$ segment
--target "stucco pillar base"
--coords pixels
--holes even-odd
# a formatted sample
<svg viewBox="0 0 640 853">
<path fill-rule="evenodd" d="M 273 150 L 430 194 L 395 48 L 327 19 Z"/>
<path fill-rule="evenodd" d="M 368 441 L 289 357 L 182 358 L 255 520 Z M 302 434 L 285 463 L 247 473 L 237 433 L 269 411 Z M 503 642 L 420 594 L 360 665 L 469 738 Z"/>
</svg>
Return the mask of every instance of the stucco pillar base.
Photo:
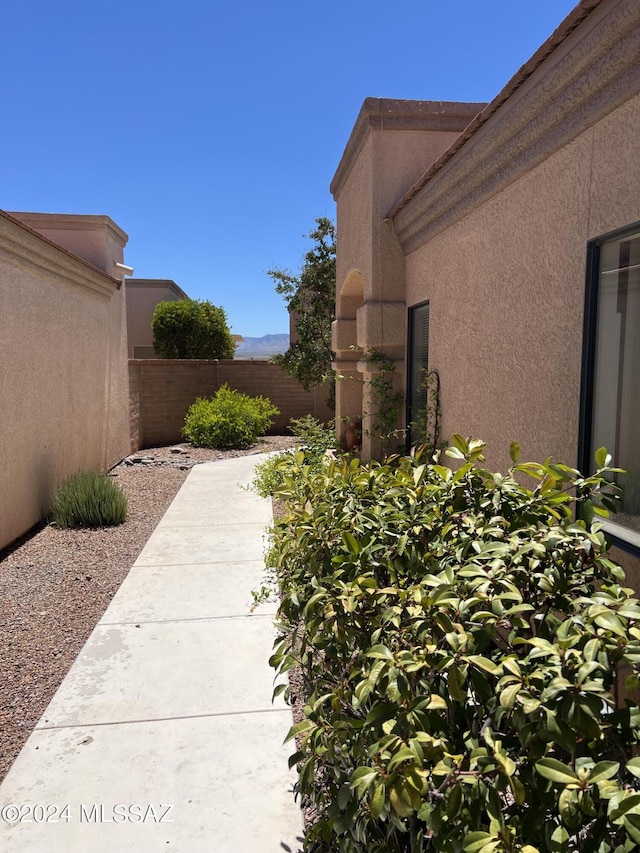
<svg viewBox="0 0 640 853">
<path fill-rule="evenodd" d="M 365 462 L 373 458 L 380 459 L 385 455 L 395 452 L 403 447 L 405 442 L 404 411 L 405 363 L 404 359 L 391 359 L 385 355 L 385 359 L 390 366 L 390 371 L 380 369 L 379 365 L 364 359 L 357 363 L 362 383 L 363 393 L 362 409 L 363 413 L 363 433 L 361 457 Z M 398 396 L 397 402 L 389 399 L 387 409 L 380 399 L 381 393 L 390 398 Z M 394 407 L 396 411 L 394 425 L 386 422 L 388 414 L 392 414 Z"/>
<path fill-rule="evenodd" d="M 362 376 L 358 369 L 357 355 L 353 353 L 348 353 L 354 357 L 350 360 L 341 360 L 334 362 L 332 366 L 336 373 L 336 399 L 335 414 L 336 436 L 338 441 L 345 447 L 345 435 L 348 422 L 353 419 L 362 417 L 363 403 L 362 399 L 363 389 Z"/>
</svg>

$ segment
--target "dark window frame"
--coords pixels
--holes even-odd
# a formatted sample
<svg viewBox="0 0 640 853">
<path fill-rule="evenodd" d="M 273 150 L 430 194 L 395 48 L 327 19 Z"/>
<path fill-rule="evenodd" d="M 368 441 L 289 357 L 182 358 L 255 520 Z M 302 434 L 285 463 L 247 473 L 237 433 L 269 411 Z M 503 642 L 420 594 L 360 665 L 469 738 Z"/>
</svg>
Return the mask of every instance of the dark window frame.
<svg viewBox="0 0 640 853">
<path fill-rule="evenodd" d="M 587 245 L 587 258 L 584 308 L 579 417 L 578 446 L 578 467 L 581 472 L 587 474 L 592 472 L 594 463 L 592 452 L 597 330 L 600 276 L 599 272 L 601 247 L 606 243 L 621 240 L 626 236 L 630 236 L 640 230 L 640 220 L 630 225 L 614 230 L 589 241 Z M 640 547 L 633 543 L 606 530 L 606 535 L 611 544 L 640 558 Z"/>
<path fill-rule="evenodd" d="M 427 329 L 429 328 L 430 320 L 430 300 L 425 300 L 408 307 L 407 326 L 407 346 L 406 369 L 406 387 L 407 391 L 405 399 L 406 449 L 410 450 L 412 441 L 411 430 L 413 389 L 412 386 L 412 376 L 413 360 L 412 362 L 414 336 L 417 312 L 420 309 L 427 308 Z M 426 369 L 429 370 L 429 331 L 427 331 L 427 362 Z"/>
</svg>

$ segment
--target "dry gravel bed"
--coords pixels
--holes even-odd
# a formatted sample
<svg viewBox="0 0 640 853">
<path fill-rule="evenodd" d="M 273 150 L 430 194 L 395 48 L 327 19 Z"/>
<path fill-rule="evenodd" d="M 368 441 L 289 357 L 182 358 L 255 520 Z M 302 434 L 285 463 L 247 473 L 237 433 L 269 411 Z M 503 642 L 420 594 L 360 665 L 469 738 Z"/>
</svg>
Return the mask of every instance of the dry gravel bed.
<svg viewBox="0 0 640 853">
<path fill-rule="evenodd" d="M 41 526 L 0 553 L 0 781 L 5 775 L 72 663 L 193 466 L 198 463 L 284 449 L 294 445 L 295 440 L 288 436 L 266 436 L 248 450 L 218 451 L 180 445 L 184 452 L 174 454 L 170 448 L 150 448 L 136 455 L 147 460 L 128 464 L 125 460 L 110 472 L 128 496 L 129 514 L 125 523 L 117 527 L 92 530 L 62 530 L 50 525 Z"/>
</svg>

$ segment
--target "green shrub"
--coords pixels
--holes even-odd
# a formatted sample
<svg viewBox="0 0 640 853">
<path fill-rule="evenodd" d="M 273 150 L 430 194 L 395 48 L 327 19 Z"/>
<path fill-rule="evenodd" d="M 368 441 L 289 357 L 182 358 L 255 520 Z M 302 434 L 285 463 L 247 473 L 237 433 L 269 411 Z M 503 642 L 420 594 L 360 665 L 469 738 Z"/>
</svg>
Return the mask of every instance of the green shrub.
<svg viewBox="0 0 640 853">
<path fill-rule="evenodd" d="M 259 436 L 268 430 L 279 411 L 266 397 L 250 397 L 231 389 L 224 384 L 211 399 L 200 398 L 188 409 L 182 434 L 192 445 L 219 448 L 243 448 L 253 445 Z"/>
<path fill-rule="evenodd" d="M 120 525 L 127 517 L 127 498 L 118 485 L 109 476 L 93 471 L 82 471 L 73 475 L 62 483 L 55 497 L 52 513 L 55 523 L 61 528 L 87 527 L 94 528 Z"/>
<path fill-rule="evenodd" d="M 152 318 L 153 347 L 160 358 L 171 359 L 233 359 L 236 345 L 227 323 L 227 318 L 224 310 L 208 301 L 185 299 L 176 301 L 164 301 L 157 304 Z"/>
<path fill-rule="evenodd" d="M 302 454 L 304 464 L 309 466 L 313 470 L 317 470 L 326 458 L 327 451 L 338 450 L 339 446 L 337 442 L 333 425 L 324 425 L 310 415 L 300 418 L 291 420 L 289 430 L 301 440 L 298 449 Z M 294 451 L 287 451 L 282 453 L 274 454 L 256 466 L 253 487 L 261 497 L 271 496 L 282 486 L 284 479 L 296 464 L 296 455 Z"/>
<path fill-rule="evenodd" d="M 517 463 L 518 445 L 512 445 L 513 466 L 505 476 L 482 469 L 483 443 L 454 436 L 447 452 L 460 465 L 455 471 L 441 464 L 424 465 L 418 455 L 383 465 L 339 460 L 312 473 L 300 455 L 276 495 L 288 502 L 287 514 L 274 526 L 269 565 L 278 572 L 281 585 L 280 634 L 270 663 L 281 673 L 298 664 L 306 689 L 305 718 L 289 732 L 300 744 L 290 760 L 300 769 L 296 791 L 312 803 L 319 817 L 305 837 L 305 851 L 504 853 L 621 853 L 639 849 L 640 829 L 640 708 L 622 695 L 638 686 L 640 669 L 640 604 L 623 585 L 624 572 L 607 557 L 605 540 L 596 519 L 611 506 L 608 456 L 597 452 L 598 473 L 587 478 L 563 464 Z M 530 490 L 519 483 L 527 475 L 536 482 Z M 573 519 L 576 502 L 585 521 Z"/>
</svg>

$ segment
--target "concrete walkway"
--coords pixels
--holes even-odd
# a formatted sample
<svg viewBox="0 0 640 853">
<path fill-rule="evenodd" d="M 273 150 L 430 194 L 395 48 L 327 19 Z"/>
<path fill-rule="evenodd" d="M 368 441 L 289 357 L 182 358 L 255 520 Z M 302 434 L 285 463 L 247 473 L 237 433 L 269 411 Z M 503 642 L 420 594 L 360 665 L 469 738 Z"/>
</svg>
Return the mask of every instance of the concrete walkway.
<svg viewBox="0 0 640 853">
<path fill-rule="evenodd" d="M 260 455 L 195 466 L 66 677 L 0 788 L 0 849 L 5 853 L 172 853 L 279 853 L 300 848 L 301 814 L 291 795 L 293 778 L 286 766 L 293 745 L 281 745 L 292 722 L 290 709 L 279 699 L 272 705 L 273 671 L 267 666 L 274 635 L 274 606 L 264 605 L 251 615 L 251 591 L 262 583 L 264 527 L 271 521 L 271 503 L 245 491 Z"/>
</svg>

